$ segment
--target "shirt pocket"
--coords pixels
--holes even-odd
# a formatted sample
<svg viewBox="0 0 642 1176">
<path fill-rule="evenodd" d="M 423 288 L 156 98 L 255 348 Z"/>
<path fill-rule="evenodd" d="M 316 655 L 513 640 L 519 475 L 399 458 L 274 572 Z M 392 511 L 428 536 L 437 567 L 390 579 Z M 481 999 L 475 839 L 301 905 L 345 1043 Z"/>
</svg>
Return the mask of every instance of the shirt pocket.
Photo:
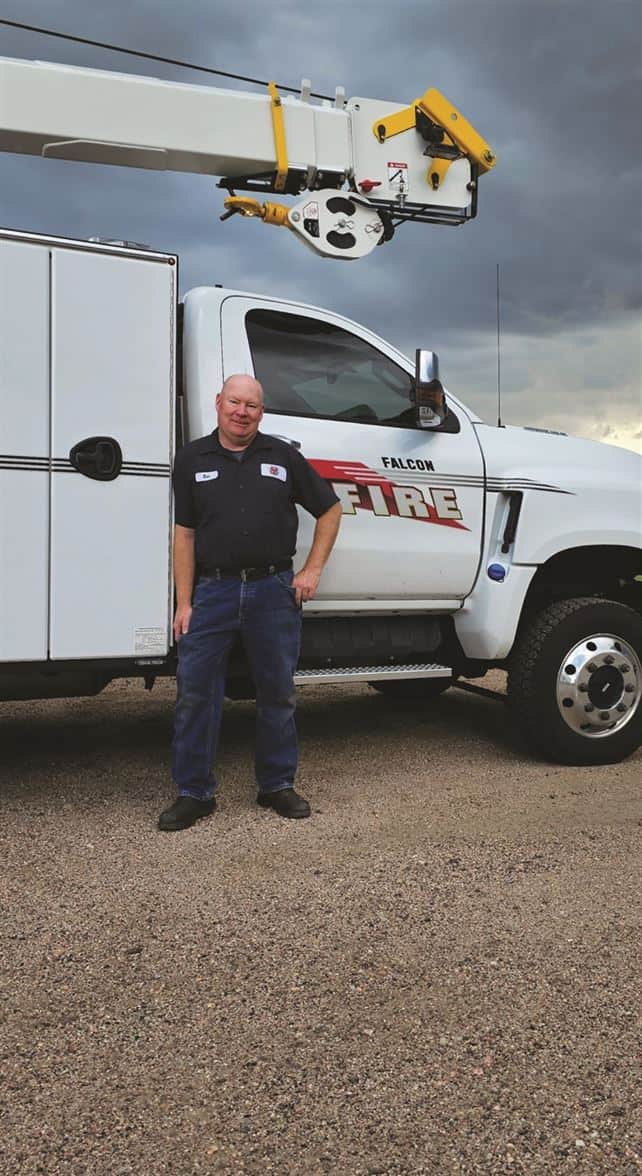
<svg viewBox="0 0 642 1176">
<path fill-rule="evenodd" d="M 192 493 L 199 520 L 218 516 L 222 510 L 222 481 L 219 471 L 208 470 L 196 471 L 193 476 Z"/>
<path fill-rule="evenodd" d="M 289 509 L 291 505 L 291 494 L 289 476 L 285 481 L 275 477 L 260 475 L 259 483 L 260 504 L 258 508 L 261 513 L 268 514 Z"/>
</svg>

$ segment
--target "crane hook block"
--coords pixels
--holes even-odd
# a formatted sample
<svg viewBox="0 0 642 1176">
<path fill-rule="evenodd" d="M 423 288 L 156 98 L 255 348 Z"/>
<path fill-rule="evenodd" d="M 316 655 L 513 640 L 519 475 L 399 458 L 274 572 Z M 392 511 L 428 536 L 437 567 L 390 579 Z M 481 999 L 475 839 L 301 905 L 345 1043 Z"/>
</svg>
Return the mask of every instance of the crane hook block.
<svg viewBox="0 0 642 1176">
<path fill-rule="evenodd" d="M 287 227 L 309 248 L 325 257 L 353 260 L 365 256 L 376 246 L 389 239 L 390 235 L 378 211 L 363 197 L 354 192 L 330 189 L 308 194 L 292 206 L 268 202 L 262 203 L 250 197 L 227 196 L 224 202 L 225 211 L 221 219 L 226 219 L 237 213 L 245 217 L 257 217 L 265 223 Z"/>
</svg>

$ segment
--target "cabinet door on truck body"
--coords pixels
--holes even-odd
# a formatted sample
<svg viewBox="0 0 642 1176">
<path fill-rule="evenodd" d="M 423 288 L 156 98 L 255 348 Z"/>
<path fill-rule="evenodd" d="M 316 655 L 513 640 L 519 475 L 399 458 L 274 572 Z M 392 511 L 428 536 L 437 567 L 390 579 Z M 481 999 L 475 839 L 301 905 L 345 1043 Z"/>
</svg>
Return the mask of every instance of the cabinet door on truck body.
<svg viewBox="0 0 642 1176">
<path fill-rule="evenodd" d="M 160 260 L 56 250 L 52 254 L 51 301 L 52 327 L 51 408 L 52 430 L 50 656 L 54 659 L 163 656 L 170 646 L 170 465 L 173 441 L 175 268 L 164 257 Z M 69 457 L 73 447 L 92 436 L 114 439 L 122 452 L 122 467 L 114 480 L 100 481 L 73 470 Z"/>
<path fill-rule="evenodd" d="M 480 556 L 483 521 L 483 463 L 479 444 L 467 414 L 456 404 L 443 432 L 417 429 L 410 397 L 414 374 L 407 360 L 375 336 L 339 317 L 305 308 L 231 295 L 222 304 L 223 360 L 225 378 L 238 371 L 254 373 L 264 386 L 266 410 L 262 430 L 299 444 L 304 455 L 333 486 L 342 503 L 343 520 L 339 538 L 313 607 L 366 599 L 403 605 L 424 603 L 426 608 L 455 607 L 473 588 Z M 297 564 L 301 563 L 310 544 L 315 522 L 302 511 Z"/>
<path fill-rule="evenodd" d="M 171 517 L 170 464 L 173 450 L 175 259 L 161 255 L 121 255 L 77 242 L 68 248 L 52 239 L 20 234 L 20 239 L 0 240 L 0 557 L 0 662 L 164 656 L 171 641 L 170 531 Z M 108 472 L 107 458 L 121 452 L 108 481 L 92 475 Z M 73 450 L 81 444 L 82 462 L 75 464 Z"/>
</svg>

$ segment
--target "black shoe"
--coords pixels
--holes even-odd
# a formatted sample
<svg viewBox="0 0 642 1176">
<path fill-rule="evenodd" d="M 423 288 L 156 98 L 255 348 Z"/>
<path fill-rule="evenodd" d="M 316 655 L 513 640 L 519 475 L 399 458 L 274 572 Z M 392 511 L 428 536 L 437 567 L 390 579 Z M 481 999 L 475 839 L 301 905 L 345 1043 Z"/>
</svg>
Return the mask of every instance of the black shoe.
<svg viewBox="0 0 642 1176">
<path fill-rule="evenodd" d="M 179 796 L 171 806 L 160 814 L 158 822 L 158 828 L 163 831 L 176 831 L 188 828 L 200 819 L 212 813 L 217 805 L 214 798 L 202 801 L 188 796 Z"/>
<path fill-rule="evenodd" d="M 271 808 L 283 817 L 299 819 L 310 817 L 310 806 L 307 800 L 301 796 L 292 788 L 286 788 L 270 793 L 258 793 L 257 802 L 262 807 Z"/>
</svg>

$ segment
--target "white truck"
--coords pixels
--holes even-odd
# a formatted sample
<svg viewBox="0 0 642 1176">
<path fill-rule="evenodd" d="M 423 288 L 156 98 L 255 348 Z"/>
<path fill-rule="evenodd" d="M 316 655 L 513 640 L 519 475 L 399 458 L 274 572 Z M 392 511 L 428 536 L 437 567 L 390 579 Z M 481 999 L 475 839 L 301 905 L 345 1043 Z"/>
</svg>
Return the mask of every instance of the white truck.
<svg viewBox="0 0 642 1176">
<path fill-rule="evenodd" d="M 488 425 L 439 383 L 435 354 L 421 351 L 412 361 L 366 328 L 323 309 L 216 286 L 194 289 L 177 301 L 178 257 L 126 243 L 69 240 L 7 229 L 0 232 L 0 700 L 94 694 L 119 675 L 153 680 L 174 673 L 171 466 L 177 446 L 214 429 L 214 393 L 235 372 L 255 373 L 265 389 L 264 429 L 299 448 L 338 493 L 345 518 L 316 599 L 305 606 L 298 684 L 365 681 L 389 696 L 433 698 L 462 678 L 478 677 L 491 667 L 507 668 L 509 713 L 531 748 L 560 762 L 590 764 L 619 761 L 642 743 L 642 460 L 630 452 L 549 432 Z M 390 219 L 416 213 L 418 184 L 425 183 L 426 138 L 414 123 L 397 132 L 413 141 L 395 149 L 395 163 L 411 175 L 373 206 L 356 193 L 359 176 L 384 189 L 390 164 L 377 103 L 366 170 L 355 163 L 364 100 L 312 108 L 306 96 L 283 103 L 288 141 L 292 141 L 288 110 L 316 118 L 313 138 L 326 149 L 335 131 L 319 127 L 325 115 L 340 128 L 329 158 L 279 168 L 278 102 L 253 95 L 265 140 L 238 163 L 240 132 L 226 150 L 193 140 L 176 159 L 168 111 L 201 89 L 135 78 L 134 87 L 156 86 L 166 106 L 159 112 L 146 91 L 139 125 L 126 77 L 30 63 L 0 62 L 0 87 L 4 94 L 0 148 L 92 159 L 155 166 L 153 151 L 170 151 L 169 165 L 231 175 L 234 184 L 307 185 L 311 194 L 279 216 L 325 255 L 358 257 L 389 235 Z M 427 166 L 440 172 L 423 205 L 425 219 L 444 222 L 470 219 L 483 151 L 469 138 Z M 232 697 L 247 692 L 247 671 L 240 654 L 231 663 L 228 688 Z M 240 95 L 204 89 L 201 102 L 223 101 L 236 108 Z M 301 563 L 311 538 L 312 521 L 303 514 L 298 538 Z M 256 213 L 258 207 L 232 196 L 230 209 Z M 124 88 L 128 139 L 115 100 Z M 101 128 L 88 139 L 88 104 Z M 163 127 L 153 144 L 149 128 Z"/>
</svg>

